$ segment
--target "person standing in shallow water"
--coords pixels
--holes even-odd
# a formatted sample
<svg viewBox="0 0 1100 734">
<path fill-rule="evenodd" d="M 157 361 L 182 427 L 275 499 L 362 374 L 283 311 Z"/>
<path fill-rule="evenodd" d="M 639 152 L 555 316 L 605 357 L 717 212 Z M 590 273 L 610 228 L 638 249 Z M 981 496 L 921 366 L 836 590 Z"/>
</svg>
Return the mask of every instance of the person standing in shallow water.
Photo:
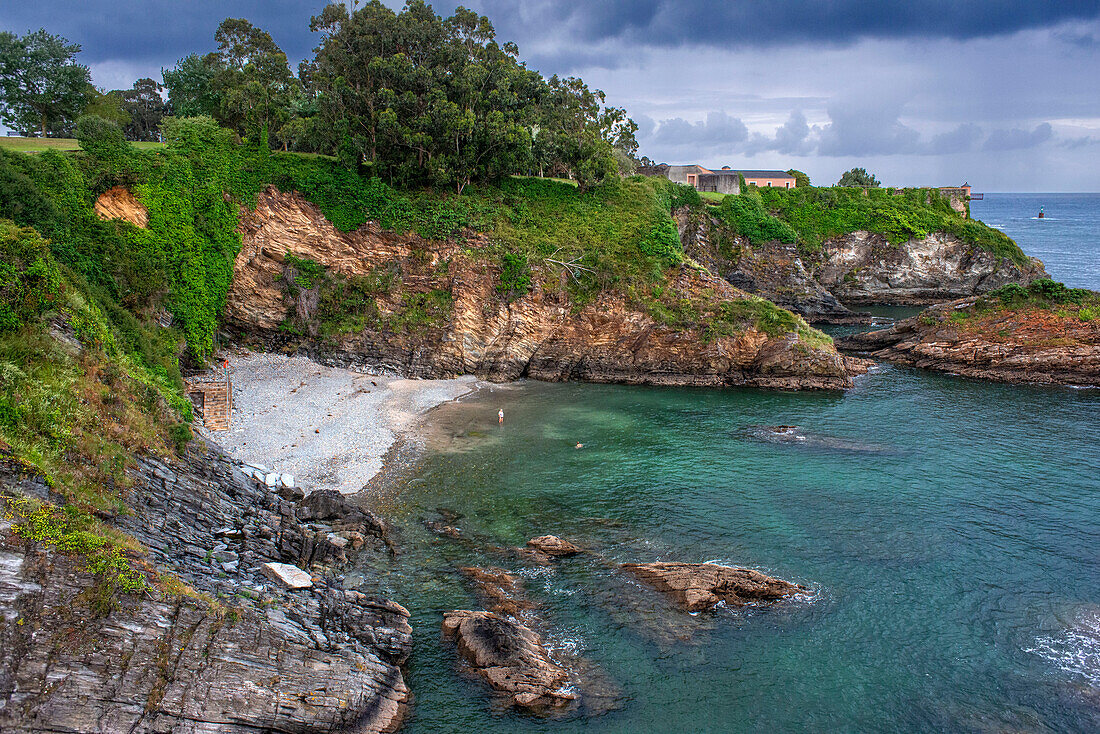
<svg viewBox="0 0 1100 734">
<path fill-rule="evenodd" d="M 498 423 L 502 425 L 503 423 L 504 417 L 504 413 L 502 407 L 498 412 Z"/>
</svg>

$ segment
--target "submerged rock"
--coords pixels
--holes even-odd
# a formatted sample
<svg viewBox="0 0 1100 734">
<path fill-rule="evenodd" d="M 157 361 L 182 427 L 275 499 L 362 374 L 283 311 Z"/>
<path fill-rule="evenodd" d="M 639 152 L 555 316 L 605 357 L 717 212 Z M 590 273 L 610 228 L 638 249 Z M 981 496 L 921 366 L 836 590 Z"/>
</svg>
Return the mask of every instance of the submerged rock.
<svg viewBox="0 0 1100 734">
<path fill-rule="evenodd" d="M 487 609 L 494 612 L 512 617 L 526 618 L 535 605 L 523 597 L 523 582 L 515 576 L 502 569 L 493 567 L 488 568 L 464 567 L 459 571 L 474 583 L 477 592 L 484 602 Z"/>
<path fill-rule="evenodd" d="M 581 548 L 570 542 L 553 535 L 545 535 L 528 540 L 526 545 L 532 549 L 548 556 L 559 557 L 566 557 L 575 555 L 581 552 Z"/>
<path fill-rule="evenodd" d="M 622 568 L 666 594 L 687 611 L 693 612 L 713 609 L 720 602 L 738 606 L 752 602 L 777 600 L 805 590 L 803 586 L 772 577 L 751 569 L 737 568 L 708 563 L 694 563 L 659 562 L 644 564 L 623 564 Z"/>
<path fill-rule="evenodd" d="M 552 659 L 538 634 L 518 622 L 487 611 L 458 610 L 445 613 L 442 628 L 444 634 L 455 640 L 458 653 L 496 690 L 509 695 L 514 705 L 533 711 L 552 709 L 565 706 L 573 702 L 577 696 L 566 687 L 569 677 L 568 671 Z"/>
</svg>

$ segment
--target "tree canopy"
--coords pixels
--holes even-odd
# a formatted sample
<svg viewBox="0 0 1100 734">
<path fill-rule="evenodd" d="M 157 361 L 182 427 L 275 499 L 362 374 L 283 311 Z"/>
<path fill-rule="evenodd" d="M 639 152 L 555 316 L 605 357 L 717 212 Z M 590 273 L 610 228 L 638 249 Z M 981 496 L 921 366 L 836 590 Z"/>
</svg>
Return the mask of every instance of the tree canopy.
<svg viewBox="0 0 1100 734">
<path fill-rule="evenodd" d="M 471 181 L 496 179 L 512 173 L 533 173 L 574 178 L 582 188 L 635 166 L 637 126 L 622 109 L 606 106 L 603 93 L 589 88 L 579 79 L 544 78 L 519 60 L 516 44 L 498 42 L 490 20 L 460 6 L 450 17 L 441 17 L 423 0 L 410 0 L 399 13 L 374 0 L 352 10 L 334 2 L 311 20 L 311 27 L 321 38 L 314 57 L 301 63 L 296 78 L 270 35 L 243 19 L 225 19 L 215 35 L 217 51 L 183 58 L 174 69 L 163 71 L 171 113 L 181 117 L 209 115 L 241 136 L 258 140 L 266 129 L 270 146 L 335 155 L 351 167 L 363 166 L 394 184 L 452 186 L 460 193 Z"/>
<path fill-rule="evenodd" d="M 838 181 L 837 186 L 844 187 L 852 187 L 875 188 L 880 186 L 880 182 L 874 175 L 869 173 L 864 168 L 860 167 L 858 168 L 853 168 L 845 172 Z"/>
<path fill-rule="evenodd" d="M 10 127 L 26 134 L 36 131 L 43 137 L 52 132 L 63 132 L 69 128 L 87 104 L 90 86 L 90 73 L 87 67 L 76 63 L 75 58 L 81 47 L 41 29 L 21 37 L 9 32 L 0 32 L 0 120 Z"/>
<path fill-rule="evenodd" d="M 795 184 L 797 188 L 806 188 L 811 186 L 811 181 L 808 174 L 796 169 L 791 169 L 786 172 L 795 178 Z"/>
</svg>

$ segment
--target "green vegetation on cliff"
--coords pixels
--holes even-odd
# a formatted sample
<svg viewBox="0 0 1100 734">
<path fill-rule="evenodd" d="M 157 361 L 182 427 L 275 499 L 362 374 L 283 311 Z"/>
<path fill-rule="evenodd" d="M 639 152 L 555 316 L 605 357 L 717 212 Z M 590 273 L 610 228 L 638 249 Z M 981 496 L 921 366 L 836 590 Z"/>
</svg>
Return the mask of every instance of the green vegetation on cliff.
<svg viewBox="0 0 1100 734">
<path fill-rule="evenodd" d="M 128 541 L 92 516 L 126 512 L 123 496 L 131 481 L 126 473 L 138 453 L 170 454 L 189 440 L 190 405 L 180 393 L 178 371 L 172 376 L 161 366 L 147 364 L 143 351 L 128 349 L 121 329 L 113 325 L 95 301 L 98 291 L 58 261 L 38 232 L 0 219 L 0 469 L 44 481 L 56 505 L 13 496 L 2 497 L 0 512 L 15 523 L 16 534 L 83 558 L 86 568 L 98 578 L 99 605 L 109 605 L 115 591 L 132 591 L 145 587 L 144 576 L 132 568 L 124 554 Z M 134 339 L 145 335 L 130 315 L 122 326 L 138 329 Z M 173 348 L 166 353 L 176 371 Z"/>
<path fill-rule="evenodd" d="M 240 242 L 237 226 L 239 206 L 254 206 L 256 194 L 268 186 L 301 192 L 340 230 L 351 231 L 372 220 L 397 233 L 414 233 L 428 240 L 465 239 L 470 232 L 484 233 L 491 245 L 474 253 L 505 266 L 502 289 L 514 294 L 529 288 L 531 268 L 537 265 L 546 276 L 545 288 L 565 288 L 577 305 L 613 288 L 644 306 L 655 299 L 649 291 L 683 255 L 671 209 L 701 202 L 695 190 L 659 179 L 615 178 L 585 192 L 567 183 L 531 177 L 510 177 L 497 184 L 470 184 L 461 194 L 439 189 L 396 190 L 381 180 L 344 167 L 332 159 L 270 152 L 265 148 L 238 143 L 210 118 L 168 121 L 164 127 L 168 145 L 163 151 L 139 151 L 111 134 L 110 126 L 90 125 L 84 153 L 72 156 L 49 152 L 34 156 L 0 151 L 0 215 L 47 235 L 54 257 L 80 275 L 99 296 L 97 300 L 132 350 L 141 351 L 150 367 L 163 361 L 133 316 L 168 309 L 194 360 L 203 360 L 213 351 L 218 316 L 224 304 Z M 120 221 L 100 221 L 92 207 L 98 195 L 115 185 L 129 186 L 148 211 L 147 229 Z M 342 295 L 353 300 L 369 297 L 369 284 L 343 283 L 327 302 L 340 333 L 353 325 L 337 313 Z"/>
<path fill-rule="evenodd" d="M 882 234 L 894 245 L 940 232 L 951 234 L 978 249 L 985 250 L 1018 264 L 1025 264 L 1028 258 L 1007 235 L 976 220 L 964 218 L 951 208 L 947 200 L 935 189 L 898 190 L 878 188 L 811 187 L 790 189 L 749 187 L 741 196 L 727 196 L 711 211 L 735 234 L 742 235 L 754 246 L 770 241 L 795 244 L 806 254 L 818 253 L 826 239 L 861 230 Z"/>
</svg>

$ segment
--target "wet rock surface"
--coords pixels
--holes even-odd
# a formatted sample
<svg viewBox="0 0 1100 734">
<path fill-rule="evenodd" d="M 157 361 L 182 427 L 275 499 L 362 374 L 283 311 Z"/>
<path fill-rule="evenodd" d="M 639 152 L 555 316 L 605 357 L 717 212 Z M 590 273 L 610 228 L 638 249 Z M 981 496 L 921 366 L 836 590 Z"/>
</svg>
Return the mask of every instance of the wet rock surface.
<svg viewBox="0 0 1100 734">
<path fill-rule="evenodd" d="M 775 601 L 805 590 L 805 587 L 772 577 L 751 569 L 737 568 L 708 563 L 657 562 L 641 564 L 623 564 L 623 569 L 667 595 L 686 611 L 695 612 L 713 609 L 720 601 L 732 606 L 740 606 L 748 603 Z"/>
<path fill-rule="evenodd" d="M 1073 313 L 1062 314 L 1042 309 L 1006 310 L 955 320 L 954 315 L 968 310 L 974 301 L 964 299 L 930 308 L 918 316 L 898 322 L 890 328 L 847 337 L 836 342 L 842 349 L 877 360 L 971 377 L 1006 382 L 1100 386 L 1100 320 L 1082 321 Z"/>
<path fill-rule="evenodd" d="M 569 672 L 551 658 L 540 636 L 519 622 L 489 611 L 458 610 L 445 613 L 442 625 L 444 635 L 454 639 L 458 653 L 466 661 L 495 689 L 509 695 L 515 705 L 535 711 L 566 706 L 577 698 L 566 686 L 569 679 Z"/>
<path fill-rule="evenodd" d="M 576 555 L 582 552 L 581 548 L 570 542 L 553 535 L 545 535 L 528 540 L 526 544 L 528 548 L 547 556 L 556 557 L 567 557 Z"/>
<path fill-rule="evenodd" d="M 177 462 L 139 456 L 126 499 L 134 513 L 108 519 L 145 545 L 144 565 L 175 574 L 194 591 L 123 595 L 115 609 L 97 603 L 95 580 L 70 557 L 28 545 L 7 529 L 0 529 L 0 698 L 0 730 L 7 732 L 57 731 L 102 732 L 382 732 L 399 726 L 409 696 L 402 671 L 412 646 L 408 612 L 397 603 L 341 588 L 336 566 L 347 555 L 331 525 L 298 519 L 299 506 L 242 474 L 230 456 L 199 438 Z M 263 574 L 263 563 L 286 563 L 312 572 L 310 588 L 290 592 L 271 582 Z M 46 497 L 46 488 L 8 463 L 0 462 L 0 491 Z"/>
</svg>

